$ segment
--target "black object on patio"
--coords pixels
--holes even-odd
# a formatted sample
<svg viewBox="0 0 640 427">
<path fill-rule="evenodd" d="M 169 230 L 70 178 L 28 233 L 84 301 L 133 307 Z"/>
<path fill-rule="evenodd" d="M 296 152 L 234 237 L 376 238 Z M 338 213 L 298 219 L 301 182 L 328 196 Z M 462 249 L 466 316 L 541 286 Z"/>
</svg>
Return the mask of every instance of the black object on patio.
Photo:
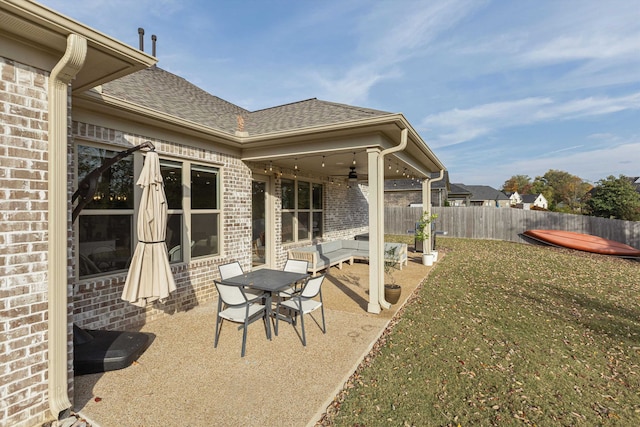
<svg viewBox="0 0 640 427">
<path fill-rule="evenodd" d="M 121 369 L 130 366 L 150 345 L 155 338 L 153 334 L 138 332 L 112 331 L 102 330 L 86 330 L 74 325 L 74 369 L 75 375 L 83 375 Z"/>
<path fill-rule="evenodd" d="M 85 330 L 74 324 L 73 329 L 74 336 L 73 340 L 74 346 L 74 369 L 75 375 L 82 375 L 120 369 L 130 366 L 151 344 L 155 336 L 151 334 L 136 332 L 97 330 Z M 113 157 L 104 161 L 102 165 L 91 172 L 82 181 L 72 198 L 72 202 L 79 201 L 72 214 L 72 223 L 76 220 L 80 211 L 91 201 L 96 190 L 98 178 L 114 164 L 142 148 L 155 149 L 152 143 L 148 141 L 139 145 L 118 153 Z"/>
</svg>

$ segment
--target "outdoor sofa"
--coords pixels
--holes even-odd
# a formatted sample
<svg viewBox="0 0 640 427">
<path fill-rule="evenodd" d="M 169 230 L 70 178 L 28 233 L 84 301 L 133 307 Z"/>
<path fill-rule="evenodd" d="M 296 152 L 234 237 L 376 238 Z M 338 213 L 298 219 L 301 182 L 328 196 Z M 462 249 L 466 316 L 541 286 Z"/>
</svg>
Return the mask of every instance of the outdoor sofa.
<svg viewBox="0 0 640 427">
<path fill-rule="evenodd" d="M 353 240 L 337 240 L 288 250 L 288 259 L 295 259 L 306 260 L 308 263 L 308 271 L 315 276 L 318 271 L 337 265 L 341 269 L 344 262 L 351 264 L 356 260 L 369 261 L 369 241 Z M 408 255 L 407 244 L 385 242 L 385 262 L 396 262 L 401 270 L 403 265 L 408 265 Z"/>
</svg>

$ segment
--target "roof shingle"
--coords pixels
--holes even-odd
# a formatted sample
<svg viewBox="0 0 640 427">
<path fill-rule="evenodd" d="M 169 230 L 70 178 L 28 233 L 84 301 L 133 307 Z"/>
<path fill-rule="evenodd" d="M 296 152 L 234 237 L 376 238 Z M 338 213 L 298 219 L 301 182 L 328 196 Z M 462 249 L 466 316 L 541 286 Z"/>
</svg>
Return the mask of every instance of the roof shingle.
<svg viewBox="0 0 640 427">
<path fill-rule="evenodd" d="M 391 114 L 383 111 L 318 100 L 314 98 L 252 112 L 208 93 L 184 79 L 158 67 L 151 67 L 105 84 L 102 89 L 105 94 L 209 127 L 232 134 L 238 129 L 238 115 L 244 119 L 244 130 L 251 135 L 258 135 L 317 126 L 341 123 Z"/>
</svg>

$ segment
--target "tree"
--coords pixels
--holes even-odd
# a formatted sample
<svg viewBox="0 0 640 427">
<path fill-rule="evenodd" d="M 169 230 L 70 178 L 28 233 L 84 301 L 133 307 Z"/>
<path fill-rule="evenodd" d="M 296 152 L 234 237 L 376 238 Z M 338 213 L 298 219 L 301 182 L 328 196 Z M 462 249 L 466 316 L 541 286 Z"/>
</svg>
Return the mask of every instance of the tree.
<svg viewBox="0 0 640 427">
<path fill-rule="evenodd" d="M 594 216 L 632 221 L 636 221 L 640 220 L 640 195 L 636 190 L 631 180 L 621 174 L 618 179 L 611 175 L 605 179 L 600 180 L 590 193 L 590 196 L 586 202 L 586 209 L 589 215 Z"/>
<path fill-rule="evenodd" d="M 517 192 L 521 194 L 528 194 L 531 189 L 531 178 L 526 175 L 514 175 L 505 182 L 502 187 L 502 191 L 507 192 Z"/>
<path fill-rule="evenodd" d="M 549 170 L 542 176 L 536 177 L 531 187 L 535 193 L 542 193 L 549 202 L 549 206 L 550 210 L 576 213 L 581 211 L 581 201 L 586 192 L 590 190 L 591 186 L 581 178 L 564 171 L 556 170 Z"/>
</svg>

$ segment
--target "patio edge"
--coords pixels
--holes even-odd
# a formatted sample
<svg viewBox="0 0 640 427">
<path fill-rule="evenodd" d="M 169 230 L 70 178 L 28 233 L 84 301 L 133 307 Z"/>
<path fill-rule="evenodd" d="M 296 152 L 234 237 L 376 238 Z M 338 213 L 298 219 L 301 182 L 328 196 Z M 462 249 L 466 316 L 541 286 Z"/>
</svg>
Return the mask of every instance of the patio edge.
<svg viewBox="0 0 640 427">
<path fill-rule="evenodd" d="M 402 314 L 405 307 L 415 296 L 433 269 L 433 267 L 428 270 L 426 275 L 420 279 L 419 283 L 409 296 L 407 296 L 391 318 L 385 323 L 376 337 L 358 359 L 354 365 L 335 389 L 327 400 L 322 405 L 310 421 L 306 425 L 306 427 L 314 427 L 323 424 L 317 424 L 322 421 L 323 415 L 327 413 L 327 410 L 335 399 L 345 387 L 348 381 L 362 364 L 366 356 L 369 355 L 388 329 Z"/>
</svg>

